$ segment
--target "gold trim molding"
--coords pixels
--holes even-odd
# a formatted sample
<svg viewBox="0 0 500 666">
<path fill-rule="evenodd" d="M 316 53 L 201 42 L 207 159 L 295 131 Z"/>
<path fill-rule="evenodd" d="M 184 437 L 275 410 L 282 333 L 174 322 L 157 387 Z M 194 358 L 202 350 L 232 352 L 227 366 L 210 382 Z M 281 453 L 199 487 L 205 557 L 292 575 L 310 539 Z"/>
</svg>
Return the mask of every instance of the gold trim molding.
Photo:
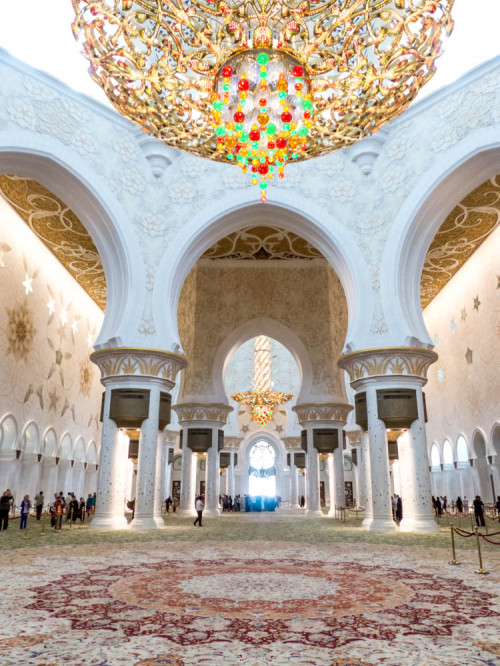
<svg viewBox="0 0 500 666">
<path fill-rule="evenodd" d="M 386 348 L 371 349 L 354 352 L 341 356 L 337 365 L 348 372 L 351 383 L 361 379 L 383 376 L 405 376 L 426 379 L 428 367 L 438 359 L 438 355 L 433 351 L 421 348 L 407 347 L 390 347 Z"/>
<path fill-rule="evenodd" d="M 344 403 L 302 403 L 291 408 L 297 415 L 300 425 L 307 423 L 319 421 L 334 421 L 346 423 L 348 415 L 353 409 L 352 405 Z"/>
<path fill-rule="evenodd" d="M 165 443 L 172 446 L 175 446 L 177 439 L 179 435 L 179 431 L 169 430 L 164 430 L 165 438 Z"/>
<path fill-rule="evenodd" d="M 244 439 L 242 437 L 232 436 L 224 436 L 224 450 L 231 451 L 238 451 L 241 443 Z"/>
<path fill-rule="evenodd" d="M 111 348 L 94 351 L 90 356 L 91 361 L 97 365 L 101 372 L 101 380 L 108 379 L 115 377 L 132 376 L 139 378 L 147 377 L 167 380 L 173 387 L 178 372 L 187 366 L 186 358 L 178 354 L 166 351 L 137 348 L 124 348 Z"/>
<path fill-rule="evenodd" d="M 184 423 L 200 421 L 210 421 L 225 424 L 228 416 L 233 409 L 230 405 L 223 403 L 181 403 L 173 406 L 173 408 L 178 416 L 179 423 L 184 424 Z"/>
<path fill-rule="evenodd" d="M 363 431 L 360 429 L 356 430 L 345 430 L 345 433 L 349 441 L 350 446 L 353 447 L 362 445 L 362 439 Z"/>
</svg>

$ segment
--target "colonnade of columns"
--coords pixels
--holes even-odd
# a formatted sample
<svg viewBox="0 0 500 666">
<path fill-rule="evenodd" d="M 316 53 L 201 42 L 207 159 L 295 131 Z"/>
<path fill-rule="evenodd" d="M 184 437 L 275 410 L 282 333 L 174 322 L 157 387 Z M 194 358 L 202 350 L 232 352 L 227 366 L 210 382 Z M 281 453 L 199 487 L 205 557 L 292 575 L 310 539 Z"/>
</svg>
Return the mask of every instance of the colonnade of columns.
<svg viewBox="0 0 500 666">
<path fill-rule="evenodd" d="M 95 517 L 91 525 L 91 529 L 155 529 L 164 525 L 160 515 L 167 451 L 165 436 L 162 432 L 170 417 L 170 392 L 174 385 L 176 375 L 186 364 L 184 357 L 172 353 L 134 348 L 117 348 L 96 351 L 90 357 L 101 369 L 101 382 L 105 388 L 102 416 L 103 422 Z M 131 429 L 139 430 L 139 445 L 135 510 L 134 518 L 128 527 L 124 512 L 126 473 L 130 439 L 126 433 Z"/>
<path fill-rule="evenodd" d="M 359 487 L 365 487 L 365 515 L 362 526 L 371 531 L 392 531 L 397 529 L 392 513 L 388 440 L 388 434 L 397 445 L 402 483 L 403 519 L 400 526 L 401 531 L 418 531 L 433 532 L 438 529 L 434 519 L 431 501 L 431 488 L 425 429 L 425 407 L 422 389 L 426 382 L 427 368 L 438 358 L 434 352 L 419 348 L 400 347 L 356 352 L 342 356 L 338 365 L 348 371 L 355 392 L 356 422 L 363 431 L 360 453 L 360 475 L 362 479 Z"/>
<path fill-rule="evenodd" d="M 179 512 L 182 515 L 196 515 L 195 507 L 196 485 L 196 468 L 197 456 L 206 456 L 205 505 L 205 515 L 214 516 L 219 514 L 220 475 L 219 460 L 219 453 L 224 445 L 224 437 L 222 429 L 232 408 L 228 404 L 188 403 L 179 403 L 174 408 L 177 413 L 179 422 L 182 428 L 182 455 L 181 492 Z M 234 480 L 234 460 L 232 474 Z"/>
</svg>

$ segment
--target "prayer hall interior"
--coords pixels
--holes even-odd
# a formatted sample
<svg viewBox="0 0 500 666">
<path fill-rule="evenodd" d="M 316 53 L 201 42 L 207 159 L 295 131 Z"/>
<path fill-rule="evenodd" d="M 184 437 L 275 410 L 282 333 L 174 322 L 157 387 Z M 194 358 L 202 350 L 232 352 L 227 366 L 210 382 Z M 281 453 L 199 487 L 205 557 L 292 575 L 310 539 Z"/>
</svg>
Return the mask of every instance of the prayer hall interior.
<svg viewBox="0 0 500 666">
<path fill-rule="evenodd" d="M 75 0 L 68 4 L 70 46 L 91 74 L 84 73 L 96 94 L 80 91 L 5 50 L 0 35 L 0 666 L 257 666 L 494 665 L 500 657 L 500 266 L 500 56 L 489 58 L 425 95 L 416 92 L 432 75 L 438 31 L 416 40 L 392 73 L 406 72 L 404 93 L 389 93 L 388 74 L 376 84 L 386 92 L 368 108 L 392 115 L 362 132 L 364 113 L 341 98 L 331 108 L 324 52 L 342 32 L 332 16 L 357 29 L 356 37 L 334 87 L 342 87 L 344 70 L 364 71 L 363 85 L 346 97 L 351 104 L 373 84 L 377 49 L 397 34 L 401 44 L 415 25 L 430 32 L 441 14 L 444 31 L 449 2 L 391 2 L 370 3 L 371 27 L 354 11 L 355 1 L 204 3 L 184 0 Z M 424 74 L 409 76 L 407 67 L 425 43 Z M 370 34 L 376 46 L 360 64 Z M 418 7 L 419 19 L 395 18 Z M 211 71 L 211 104 L 203 105 Z M 212 27 L 220 13 L 222 23 L 216 40 Z M 164 57 L 154 56 L 160 34 Z M 243 124 L 251 109 L 256 125 Z M 179 57 L 187 42 L 190 60 Z"/>
</svg>

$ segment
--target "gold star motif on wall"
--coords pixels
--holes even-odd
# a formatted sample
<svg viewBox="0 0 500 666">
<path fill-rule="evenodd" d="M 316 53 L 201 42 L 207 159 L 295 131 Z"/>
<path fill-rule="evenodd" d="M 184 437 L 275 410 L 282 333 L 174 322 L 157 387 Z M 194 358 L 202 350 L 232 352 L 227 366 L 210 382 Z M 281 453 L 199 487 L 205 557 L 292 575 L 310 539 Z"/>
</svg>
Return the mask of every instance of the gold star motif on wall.
<svg viewBox="0 0 500 666">
<path fill-rule="evenodd" d="M 481 302 L 479 299 L 478 294 L 473 300 L 473 307 L 477 312 L 479 309 L 479 305 L 480 307 Z"/>
<path fill-rule="evenodd" d="M 56 411 L 58 402 L 59 402 L 60 398 L 58 394 L 57 395 L 57 390 L 55 387 L 53 391 L 49 391 L 49 411 Z"/>
<path fill-rule="evenodd" d="M 461 321 L 465 321 L 465 320 L 467 316 L 466 308 L 464 306 L 461 311 Z"/>
<path fill-rule="evenodd" d="M 473 351 L 469 348 L 468 347 L 465 356 L 466 360 L 468 364 L 472 364 L 473 362 Z"/>
<path fill-rule="evenodd" d="M 500 287 L 500 275 L 497 275 L 497 289 L 499 289 Z"/>
</svg>

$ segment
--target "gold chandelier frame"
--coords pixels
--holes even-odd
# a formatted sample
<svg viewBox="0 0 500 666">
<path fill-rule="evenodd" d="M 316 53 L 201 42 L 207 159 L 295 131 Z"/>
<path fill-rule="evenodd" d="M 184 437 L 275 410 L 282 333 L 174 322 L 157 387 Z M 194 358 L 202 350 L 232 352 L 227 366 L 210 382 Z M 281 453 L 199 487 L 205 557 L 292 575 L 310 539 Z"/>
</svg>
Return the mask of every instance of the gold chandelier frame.
<svg viewBox="0 0 500 666">
<path fill-rule="evenodd" d="M 307 146 L 298 157 L 298 162 L 352 144 L 373 133 L 404 110 L 435 72 L 435 59 L 440 53 L 443 32 L 450 33 L 453 25 L 450 13 L 454 0 L 72 0 L 75 13 L 73 32 L 82 42 L 84 53 L 90 63 L 91 76 L 103 89 L 118 111 L 170 146 L 220 161 L 227 161 L 226 154 L 218 152 L 211 121 L 212 101 L 221 68 L 232 55 L 252 49 L 264 48 L 284 52 L 300 62 L 309 78 L 314 107 L 314 122 L 309 134 Z"/>
</svg>

